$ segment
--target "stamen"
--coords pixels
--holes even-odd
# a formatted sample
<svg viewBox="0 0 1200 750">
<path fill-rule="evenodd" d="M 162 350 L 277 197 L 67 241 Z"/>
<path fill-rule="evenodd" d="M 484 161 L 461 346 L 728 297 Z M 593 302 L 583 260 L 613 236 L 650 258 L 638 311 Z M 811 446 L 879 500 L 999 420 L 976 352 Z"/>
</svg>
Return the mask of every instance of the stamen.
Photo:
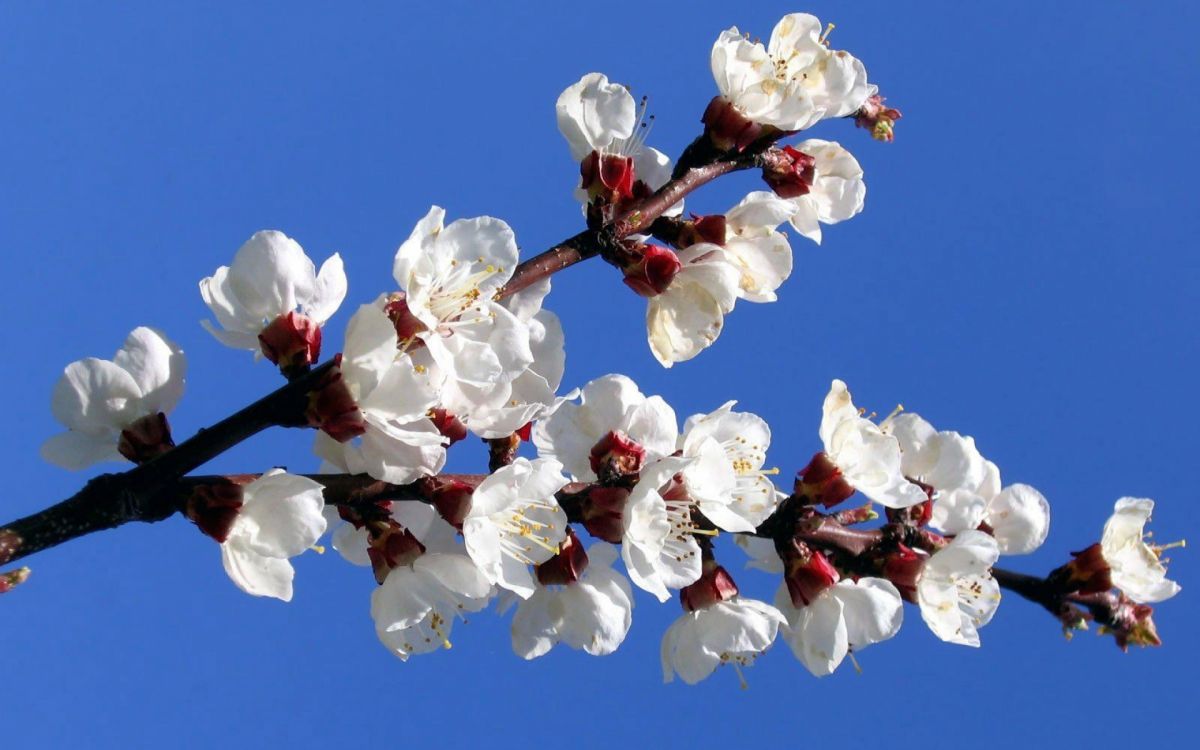
<svg viewBox="0 0 1200 750">
<path fill-rule="evenodd" d="M 862 675 L 863 671 L 854 654 L 853 651 L 848 651 L 847 655 L 851 662 L 857 674 Z"/>
<path fill-rule="evenodd" d="M 1187 544 L 1186 539 L 1182 539 L 1178 541 L 1162 545 L 1151 545 L 1150 549 L 1154 552 L 1156 556 L 1160 558 L 1165 551 L 1175 548 L 1186 548 Z"/>
<path fill-rule="evenodd" d="M 834 23 L 828 23 L 824 31 L 818 40 L 819 44 L 828 45 L 828 38 L 832 31 L 836 28 Z"/>
<path fill-rule="evenodd" d="M 746 680 L 738 660 L 735 657 L 731 662 L 737 675 L 739 680 L 740 688 L 744 690 L 748 689 L 748 683 Z"/>
</svg>

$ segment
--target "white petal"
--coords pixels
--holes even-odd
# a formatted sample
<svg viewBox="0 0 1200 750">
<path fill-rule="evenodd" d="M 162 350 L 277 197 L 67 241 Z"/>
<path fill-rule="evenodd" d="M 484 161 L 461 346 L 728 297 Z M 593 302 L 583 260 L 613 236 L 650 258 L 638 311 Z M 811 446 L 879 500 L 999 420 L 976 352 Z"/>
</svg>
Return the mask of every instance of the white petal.
<svg viewBox="0 0 1200 750">
<path fill-rule="evenodd" d="M 237 517 L 232 534 L 242 537 L 246 548 L 260 555 L 279 558 L 293 557 L 312 547 L 324 533 L 327 524 L 323 511 L 325 505 L 322 485 L 308 478 L 276 471 L 255 480 L 244 488 L 243 506 Z"/>
<path fill-rule="evenodd" d="M 223 565 L 230 578 L 242 591 L 255 596 L 272 597 L 286 602 L 292 600 L 294 569 L 288 560 L 284 559 L 259 555 L 232 540 L 221 545 Z"/>
</svg>

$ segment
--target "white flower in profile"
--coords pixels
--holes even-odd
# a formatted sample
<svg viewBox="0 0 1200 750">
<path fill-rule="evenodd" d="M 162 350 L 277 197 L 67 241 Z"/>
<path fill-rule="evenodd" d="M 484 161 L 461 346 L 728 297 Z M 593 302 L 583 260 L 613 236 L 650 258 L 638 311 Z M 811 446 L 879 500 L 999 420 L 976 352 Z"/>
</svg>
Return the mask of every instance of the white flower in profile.
<svg viewBox="0 0 1200 750">
<path fill-rule="evenodd" d="M 69 431 L 50 437 L 40 448 L 43 459 L 64 468 L 78 471 L 99 462 L 126 458 L 119 449 L 122 432 L 134 426 L 139 420 L 172 411 L 182 396 L 185 383 L 186 361 L 183 351 L 160 332 L 152 328 L 140 327 L 132 331 L 112 360 L 86 358 L 69 364 L 54 387 L 51 404 L 52 415 Z"/>
<path fill-rule="evenodd" d="M 687 685 L 695 684 L 708 677 L 722 664 L 732 664 L 741 678 L 741 666 L 748 666 L 773 643 L 779 629 L 786 621 L 777 609 L 761 601 L 737 596 L 682 614 L 665 632 L 661 646 L 661 658 L 664 682 L 670 683 L 677 674 Z"/>
<path fill-rule="evenodd" d="M 729 401 L 713 413 L 693 415 L 686 421 L 680 443 L 683 457 L 696 459 L 682 471 L 689 494 L 704 515 L 718 527 L 729 532 L 751 532 L 773 512 L 777 505 L 775 486 L 768 476 L 779 471 L 762 469 L 771 438 L 769 426 L 758 416 L 750 413 L 731 411 L 736 401 Z"/>
<path fill-rule="evenodd" d="M 557 553 L 559 545 L 565 537 L 566 516 L 554 495 L 569 482 L 557 460 L 543 458 L 531 461 L 522 457 L 485 478 L 474 491 L 462 530 L 467 551 L 489 582 L 527 598 L 535 592 L 535 582 L 529 566 L 544 562 Z"/>
<path fill-rule="evenodd" d="M 443 228 L 445 211 L 435 205 L 417 224 L 409 238 L 397 249 L 393 269 L 394 278 L 405 294 L 390 302 L 396 328 L 402 339 L 420 338 L 446 378 L 466 386 L 488 387 L 515 379 L 533 363 L 528 326 L 494 298 L 510 278 L 519 258 L 514 233 L 504 221 L 489 217 L 460 219 Z"/>
<path fill-rule="evenodd" d="M 790 199 L 796 209 L 790 218 L 791 224 L 799 234 L 820 244 L 822 239 L 821 224 L 832 225 L 853 217 L 863 210 L 866 192 L 862 168 L 854 157 L 838 143 L 816 139 L 809 139 L 797 145 L 796 149 L 812 157 L 815 161 L 813 181 L 807 194 Z"/>
<path fill-rule="evenodd" d="M 437 401 L 436 385 L 427 369 L 415 364 L 410 356 L 398 350 L 396 329 L 379 304 L 367 304 L 360 307 L 348 324 L 341 369 L 346 386 L 362 414 L 366 429 L 358 442 L 337 443 L 318 432 L 315 447 L 317 454 L 344 471 L 367 474 L 379 480 L 395 484 L 405 484 L 440 471 L 445 461 L 445 440 L 426 413 Z"/>
<path fill-rule="evenodd" d="M 886 434 L 875 424 L 861 415 L 854 405 L 845 383 L 835 379 L 823 404 L 823 416 L 819 431 L 826 453 L 850 484 L 873 501 L 892 508 L 907 508 L 927 500 L 924 490 L 906 479 L 901 467 L 901 455 L 899 443 L 895 436 Z"/>
<path fill-rule="evenodd" d="M 1181 590 L 1179 584 L 1166 578 L 1166 569 L 1160 558 L 1163 551 L 1174 546 L 1184 546 L 1183 542 L 1161 546 L 1146 545 L 1144 527 L 1150 519 L 1155 503 L 1149 499 L 1124 497 L 1116 502 L 1113 514 L 1105 524 L 1101 542 L 1102 553 L 1111 570 L 1112 584 L 1138 603 L 1156 603 L 1172 597 Z"/>
<path fill-rule="evenodd" d="M 323 487 L 313 480 L 274 469 L 243 487 L 241 507 L 221 548 L 224 569 L 236 586 L 248 594 L 290 601 L 293 593 L 294 570 L 289 560 L 311 548 L 326 530 Z"/>
<path fill-rule="evenodd" d="M 930 485 L 937 491 L 930 524 L 948 535 L 985 526 L 997 540 L 1001 554 L 1009 555 L 1029 553 L 1038 548 L 1047 537 L 1050 521 L 1049 504 L 1041 493 L 1029 485 L 1015 484 L 1002 489 L 999 468 L 980 454 L 973 439 L 952 431 L 938 431 L 918 414 L 906 413 L 889 417 L 880 428 L 898 438 L 902 454 L 902 469 L 906 475 Z"/>
<path fill-rule="evenodd" d="M 1000 603 L 1000 589 L 990 571 L 1000 555 L 996 540 L 985 532 L 969 530 L 959 534 L 946 546 L 934 553 L 926 563 L 917 584 L 917 595 L 922 617 L 933 632 L 944 641 L 976 647 L 980 645 L 978 629 L 990 621 Z"/>
<path fill-rule="evenodd" d="M 455 618 L 462 616 L 462 611 L 444 604 L 439 604 L 421 621 L 409 627 L 390 631 L 376 626 L 376 634 L 381 644 L 402 661 L 407 661 L 410 656 L 431 653 L 443 648 L 449 649 L 451 645 L 450 639 Z"/>
<path fill-rule="evenodd" d="M 665 367 L 670 368 L 675 363 L 690 360 L 715 342 L 723 328 L 724 316 L 732 311 L 741 290 L 742 273 L 724 249 L 714 244 L 698 243 L 680 251 L 677 255 L 682 267 L 664 293 L 649 298 L 646 319 L 649 344 L 653 355 Z"/>
<path fill-rule="evenodd" d="M 645 450 L 645 460 L 649 461 L 669 455 L 675 451 L 678 433 L 675 411 L 659 396 L 645 396 L 631 378 L 618 374 L 609 374 L 590 381 L 579 393 L 579 403 L 565 402 L 548 418 L 537 422 L 533 432 L 533 440 L 540 456 L 557 460 L 576 481 L 591 481 L 597 478 L 591 464 L 592 449 L 610 432 L 619 432 Z"/>
<path fill-rule="evenodd" d="M 578 580 L 565 585 L 539 586 L 530 598 L 518 602 L 511 629 L 513 651 L 527 661 L 545 655 L 559 642 L 592 655 L 606 655 L 614 652 L 623 641 L 630 627 L 633 601 L 630 585 L 624 576 L 611 568 L 618 555 L 614 546 L 604 542 L 596 542 L 587 551 L 588 565 Z"/>
<path fill-rule="evenodd" d="M 670 158 L 660 151 L 645 145 L 652 118 L 647 119 L 645 99 L 639 109 L 626 86 L 611 82 L 603 73 L 589 73 L 563 91 L 555 104 L 559 130 L 567 141 L 574 161 L 583 162 L 593 151 L 600 155 L 632 159 L 635 179 L 643 182 L 653 192 L 669 181 L 672 167 Z M 683 205 L 681 201 L 665 213 L 669 215 L 681 213 Z M 580 188 L 575 195 L 586 203 L 588 194 Z"/>
<path fill-rule="evenodd" d="M 700 547 L 694 536 L 696 527 L 690 515 L 694 505 L 683 484 L 673 479 L 691 464 L 691 459 L 668 457 L 657 460 L 642 469 L 639 480 L 631 492 L 624 511 L 621 553 L 630 577 L 635 584 L 665 602 L 672 596 L 668 589 L 680 589 L 698 580 L 702 571 Z"/>
<path fill-rule="evenodd" d="M 821 22 L 810 14 L 794 13 L 783 17 L 775 27 L 767 46 L 751 41 L 735 27 L 722 32 L 711 51 L 711 68 L 721 96 L 749 120 L 785 131 L 803 130 L 826 118 L 847 116 L 858 110 L 870 95 L 865 68 L 861 62 L 844 51 L 832 51 L 826 45 Z"/>
<path fill-rule="evenodd" d="M 216 318 L 218 327 L 205 319 L 201 324 L 218 340 L 229 347 L 260 352 L 259 334 L 277 317 L 295 312 L 307 317 L 318 327 L 323 326 L 340 306 L 347 292 L 347 283 L 342 260 L 336 253 L 325 261 L 318 272 L 314 264 L 297 242 L 278 231 L 261 231 L 254 234 L 237 252 L 231 266 L 222 266 L 211 276 L 200 281 L 201 296 Z"/>
<path fill-rule="evenodd" d="M 486 606 L 492 595 L 493 586 L 465 553 L 453 552 L 428 552 L 419 555 L 409 563 L 397 566 L 389 572 L 383 584 L 375 589 L 371 598 L 371 614 L 377 629 L 386 632 L 408 629 L 417 625 L 436 612 L 462 613 L 479 611 Z"/>
<path fill-rule="evenodd" d="M 749 194 L 725 214 L 726 235 L 723 247 L 726 260 L 732 263 L 740 273 L 738 297 L 753 302 L 774 302 L 777 298 L 775 292 L 792 271 L 793 264 L 792 251 L 786 235 L 776 230 L 779 225 L 793 218 L 798 209 L 796 204 L 767 191 L 756 191 Z"/>
<path fill-rule="evenodd" d="M 892 637 L 899 631 L 903 617 L 903 602 L 896 587 L 886 579 L 867 577 L 857 580 L 843 580 L 826 589 L 810 605 L 797 608 L 793 604 L 786 585 L 780 585 L 774 604 L 787 620 L 782 636 L 797 657 L 814 676 L 824 676 L 833 673 L 847 655 Z"/>
</svg>

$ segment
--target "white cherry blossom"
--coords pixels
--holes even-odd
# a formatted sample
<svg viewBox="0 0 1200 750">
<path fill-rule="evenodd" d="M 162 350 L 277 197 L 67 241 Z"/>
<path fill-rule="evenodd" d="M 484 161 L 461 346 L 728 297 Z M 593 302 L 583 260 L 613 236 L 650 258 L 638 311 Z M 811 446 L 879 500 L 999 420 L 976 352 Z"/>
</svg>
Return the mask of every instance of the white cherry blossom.
<svg viewBox="0 0 1200 750">
<path fill-rule="evenodd" d="M 769 191 L 754 191 L 726 213 L 725 257 L 740 273 L 738 297 L 753 302 L 774 302 L 777 298 L 775 292 L 791 273 L 793 265 L 792 251 L 786 235 L 776 230 L 779 225 L 793 218 L 798 209 L 796 203 L 782 198 Z"/>
<path fill-rule="evenodd" d="M 294 570 L 289 560 L 311 548 L 326 530 L 323 487 L 313 480 L 276 469 L 264 474 L 243 488 L 242 505 L 221 548 L 224 569 L 236 586 L 248 594 L 290 601 L 293 593 Z"/>
<path fill-rule="evenodd" d="M 701 551 L 693 533 L 695 526 L 691 518 L 691 509 L 695 506 L 682 487 L 673 482 L 673 478 L 687 468 L 692 459 L 669 457 L 657 460 L 643 468 L 638 482 L 630 493 L 623 516 L 624 529 L 622 538 L 621 553 L 631 580 L 641 588 L 656 596 L 663 603 L 671 597 L 669 589 L 680 589 L 698 580 L 702 572 Z"/>
<path fill-rule="evenodd" d="M 704 515 L 718 527 L 730 532 L 751 532 L 773 512 L 777 504 L 775 486 L 768 476 L 779 471 L 762 469 L 772 436 L 766 422 L 755 414 L 731 411 L 736 402 L 730 401 L 712 413 L 694 415 L 687 420 L 679 443 L 683 457 L 696 459 L 683 472 L 689 494 Z"/>
<path fill-rule="evenodd" d="M 562 466 L 557 460 L 542 458 L 532 461 L 519 457 L 511 464 L 501 468 L 483 480 L 473 493 L 470 509 L 463 523 L 463 533 L 467 551 L 489 581 L 528 599 L 535 592 L 535 582 L 528 565 L 542 563 L 554 555 L 565 536 L 566 515 L 555 499 L 555 493 L 570 481 L 562 473 Z"/>
<path fill-rule="evenodd" d="M 921 488 L 907 480 L 902 472 L 899 442 L 895 436 L 886 434 L 875 424 L 861 415 L 854 405 L 845 383 L 835 379 L 823 405 L 823 415 L 819 432 L 825 451 L 850 484 L 870 499 L 887 507 L 896 508 L 910 507 L 926 500 L 927 496 Z"/>
<path fill-rule="evenodd" d="M 724 316 L 731 312 L 741 291 L 742 273 L 722 247 L 708 243 L 698 243 L 678 252 L 681 269 L 664 292 L 649 298 L 646 319 L 649 345 L 655 358 L 665 367 L 670 367 L 675 363 L 690 360 L 715 342 L 723 328 Z"/>
<path fill-rule="evenodd" d="M 461 219 L 443 227 L 445 211 L 436 205 L 417 224 L 409 238 L 397 250 L 393 270 L 394 278 L 403 291 L 414 337 L 421 339 L 446 378 L 462 385 L 483 388 L 514 380 L 533 363 L 528 326 L 494 298 L 511 276 L 519 258 L 513 230 L 503 221 L 489 217 Z"/>
<path fill-rule="evenodd" d="M 711 50 L 711 66 L 720 94 L 749 120 L 786 131 L 804 130 L 824 118 L 848 116 L 858 110 L 869 96 L 866 72 L 862 63 L 844 51 L 832 51 L 825 44 L 822 24 L 810 14 L 794 13 L 785 16 L 777 23 L 767 47 L 752 41 L 735 27 L 723 31 Z"/>
<path fill-rule="evenodd" d="M 566 585 L 539 586 L 530 598 L 518 602 L 511 629 L 513 650 L 516 654 L 527 660 L 546 654 L 559 642 L 593 655 L 606 655 L 614 652 L 623 641 L 630 627 L 633 604 L 632 591 L 626 578 L 611 567 L 617 556 L 616 548 L 606 542 L 596 542 L 587 550 L 589 564 L 578 580 Z"/>
<path fill-rule="evenodd" d="M 45 460 L 67 469 L 78 470 L 102 461 L 125 461 L 118 448 L 121 432 L 141 418 L 172 411 L 182 396 L 185 383 L 186 359 L 182 350 L 160 332 L 152 328 L 138 327 L 131 332 L 112 360 L 86 358 L 69 364 L 54 387 L 51 404 L 52 415 L 69 431 L 50 437 L 41 447 L 41 455 Z"/>
<path fill-rule="evenodd" d="M 603 155 L 630 157 L 633 161 L 635 178 L 645 183 L 653 192 L 669 181 L 672 169 L 671 159 L 660 151 L 644 144 L 651 126 L 645 114 L 645 99 L 639 109 L 628 89 L 623 85 L 611 82 L 603 73 L 589 73 L 563 91 L 555 104 L 559 130 L 567 141 L 574 161 L 581 162 L 593 151 Z M 667 216 L 680 213 L 684 205 L 680 202 L 667 211 Z M 587 199 L 586 191 L 577 188 L 576 195 L 584 203 Z"/>
<path fill-rule="evenodd" d="M 1160 602 L 1173 596 L 1181 590 L 1179 584 L 1166 578 L 1166 569 L 1160 558 L 1162 551 L 1173 546 L 1183 546 L 1182 543 L 1157 547 L 1146 544 L 1144 526 L 1150 519 L 1154 506 L 1152 499 L 1125 497 L 1116 502 L 1113 514 L 1105 524 L 1101 542 L 1102 553 L 1111 570 L 1112 583 L 1134 601 L 1145 603 Z"/>
<path fill-rule="evenodd" d="M 231 266 L 221 266 L 214 274 L 200 281 L 201 295 L 217 320 L 217 327 L 207 320 L 202 321 L 202 326 L 222 343 L 232 348 L 251 350 L 261 354 L 258 335 L 276 317 L 297 311 L 322 327 L 337 310 L 347 293 L 347 283 L 342 260 L 336 253 L 325 261 L 318 272 L 313 262 L 296 241 L 280 231 L 258 231 L 238 250 Z"/>
<path fill-rule="evenodd" d="M 395 484 L 405 484 L 440 471 L 445 462 L 445 440 L 426 414 L 437 401 L 436 385 L 427 369 L 413 362 L 412 357 L 398 350 L 395 327 L 377 303 L 360 306 L 348 325 L 341 368 L 345 383 L 363 415 L 366 431 L 357 442 L 337 443 L 318 432 L 315 447 L 318 455 L 343 470 L 352 473 L 366 473 L 377 479 Z"/>
<path fill-rule="evenodd" d="M 816 676 L 825 676 L 835 671 L 848 653 L 860 651 L 867 646 L 891 638 L 899 631 L 903 617 L 903 602 L 897 588 L 886 579 L 867 577 L 857 580 L 843 580 L 826 589 L 810 605 L 797 608 L 793 604 L 786 585 L 780 585 L 774 604 L 787 620 L 782 636 L 798 659 Z"/>
<path fill-rule="evenodd" d="M 667 630 L 662 640 L 661 657 L 664 682 L 670 683 L 677 674 L 686 684 L 695 684 L 711 675 L 720 664 L 732 664 L 741 677 L 740 667 L 749 665 L 772 644 L 780 628 L 786 621 L 777 609 L 760 601 L 739 596 L 682 614 Z"/>
<path fill-rule="evenodd" d="M 407 629 L 417 625 L 435 612 L 474 612 L 484 608 L 490 599 L 493 589 L 492 585 L 467 555 L 460 552 L 427 552 L 416 557 L 411 563 L 397 566 L 389 572 L 383 584 L 375 589 L 371 598 L 371 614 L 377 629 L 387 632 Z"/>
<path fill-rule="evenodd" d="M 926 563 L 917 584 L 918 601 L 923 619 L 934 633 L 944 641 L 976 647 L 980 645 L 978 629 L 990 621 L 1000 603 L 1000 587 L 989 572 L 1000 556 L 996 540 L 985 532 L 969 530 L 959 534 L 946 546 L 934 553 Z"/>
<path fill-rule="evenodd" d="M 548 418 L 538 422 L 533 432 L 533 440 L 540 456 L 557 459 L 574 479 L 582 482 L 597 479 L 589 461 L 592 449 L 608 432 L 620 432 L 646 450 L 646 462 L 675 452 L 678 433 L 677 420 L 674 410 L 659 396 L 645 396 L 631 379 L 621 374 L 610 374 L 592 380 L 579 392 L 579 403 L 565 402 Z"/>
<path fill-rule="evenodd" d="M 811 138 L 794 147 L 815 159 L 813 182 L 807 194 L 789 200 L 796 208 L 790 219 L 791 225 L 799 234 L 820 244 L 822 239 L 821 224 L 832 225 L 853 217 L 863 210 L 866 192 L 862 169 L 857 160 L 838 143 Z"/>
</svg>

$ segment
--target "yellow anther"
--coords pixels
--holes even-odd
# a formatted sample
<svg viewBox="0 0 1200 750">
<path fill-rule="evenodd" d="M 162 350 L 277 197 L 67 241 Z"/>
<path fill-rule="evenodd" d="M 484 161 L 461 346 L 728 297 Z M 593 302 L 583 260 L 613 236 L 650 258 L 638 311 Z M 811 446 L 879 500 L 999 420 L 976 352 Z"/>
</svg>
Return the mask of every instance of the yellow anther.
<svg viewBox="0 0 1200 750">
<path fill-rule="evenodd" d="M 827 23 L 826 27 L 824 31 L 818 40 L 820 44 L 828 45 L 828 38 L 832 31 L 836 28 L 835 24 L 831 23 Z"/>
</svg>

